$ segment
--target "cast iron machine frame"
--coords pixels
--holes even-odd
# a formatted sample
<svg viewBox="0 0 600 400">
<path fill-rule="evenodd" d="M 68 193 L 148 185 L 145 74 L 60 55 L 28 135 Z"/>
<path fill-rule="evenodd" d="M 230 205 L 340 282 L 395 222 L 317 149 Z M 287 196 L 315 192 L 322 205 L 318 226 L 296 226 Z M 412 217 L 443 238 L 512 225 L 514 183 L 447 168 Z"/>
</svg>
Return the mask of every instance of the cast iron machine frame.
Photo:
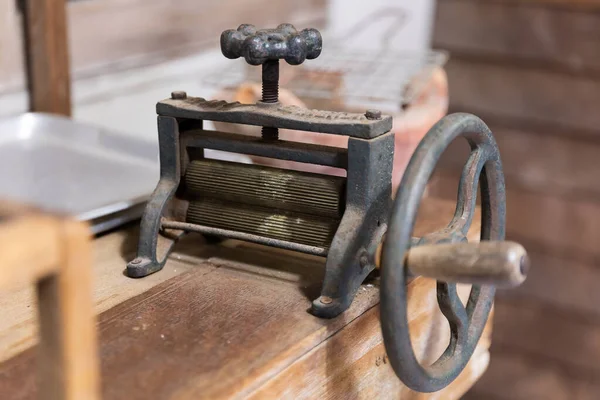
<svg viewBox="0 0 600 400">
<path fill-rule="evenodd" d="M 327 257 L 325 276 L 320 296 L 312 302 L 312 311 L 317 317 L 332 318 L 346 310 L 363 281 L 375 268 L 381 253 L 381 295 L 382 327 L 386 348 L 393 368 L 406 385 L 418 391 L 431 392 L 443 388 L 458 376 L 470 358 L 485 326 L 493 301 L 494 287 L 490 285 L 474 285 L 468 303 L 464 307 L 458 297 L 455 283 L 440 281 L 437 288 L 439 306 L 450 323 L 451 339 L 447 351 L 430 367 L 421 367 L 411 347 L 406 311 L 406 278 L 413 272 L 406 267 L 405 258 L 410 248 L 423 245 L 466 242 L 466 234 L 473 218 L 478 182 L 481 187 L 482 211 L 482 240 L 503 241 L 505 228 L 505 198 L 502 168 L 497 145 L 487 126 L 476 117 L 466 114 L 455 114 L 442 119 L 426 136 L 411 159 L 394 203 L 392 199 L 392 177 L 394 146 L 391 117 L 370 109 L 363 114 L 310 110 L 281 105 L 278 101 L 279 58 L 293 65 L 318 57 L 323 44 L 319 32 L 313 29 L 298 31 L 287 23 L 274 29 L 258 30 L 249 24 L 222 33 L 221 40 L 222 53 L 229 58 L 245 57 L 246 62 L 263 67 L 263 100 L 255 104 L 244 104 L 190 97 L 184 92 L 173 92 L 170 98 L 157 103 L 160 156 L 160 180 L 143 214 L 137 258 L 126 265 L 129 277 L 142 277 L 161 270 L 175 242 L 185 232 L 193 231 L 212 237 L 232 238 Z M 331 178 L 332 185 L 340 188 L 339 218 L 330 243 L 317 245 L 297 240 L 291 231 L 285 236 L 270 234 L 268 228 L 251 230 L 197 223 L 194 199 L 187 196 L 191 185 L 203 185 L 203 179 L 216 173 L 214 168 L 229 168 L 226 164 L 204 165 L 192 182 L 187 179 L 192 163 L 203 163 L 204 149 L 208 149 L 346 169 L 346 179 Z M 460 136 L 467 138 L 472 151 L 462 175 L 455 217 L 445 230 L 417 238 L 411 236 L 419 203 L 430 176 L 441 154 L 451 141 Z M 279 140 L 279 128 L 348 136 L 347 149 Z M 264 127 L 260 138 L 203 129 L 203 121 L 215 121 Z M 282 198 L 281 207 L 303 207 L 288 195 L 296 190 L 286 185 L 276 193 Z M 291 176 L 289 171 L 248 167 L 256 176 Z M 474 283 L 494 283 L 493 277 L 481 275 Z M 523 278 L 526 272 L 526 257 L 519 261 Z M 280 215 L 292 229 L 287 211 Z M 272 185 L 278 180 L 266 179 L 263 185 Z M 257 198 L 258 205 L 264 210 L 265 200 Z M 301 174 L 294 179 L 313 179 Z M 329 178 L 319 176 L 328 186 Z"/>
</svg>

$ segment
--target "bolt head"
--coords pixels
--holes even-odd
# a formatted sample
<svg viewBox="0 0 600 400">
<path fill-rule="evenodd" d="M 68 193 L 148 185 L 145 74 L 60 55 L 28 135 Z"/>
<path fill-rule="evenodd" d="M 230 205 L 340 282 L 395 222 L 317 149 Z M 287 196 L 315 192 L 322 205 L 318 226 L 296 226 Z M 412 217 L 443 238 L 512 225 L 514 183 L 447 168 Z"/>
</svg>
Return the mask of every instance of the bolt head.
<svg viewBox="0 0 600 400">
<path fill-rule="evenodd" d="M 330 297 L 326 296 L 321 296 L 320 298 L 320 302 L 324 304 L 331 304 L 333 301 L 334 300 Z"/>
<path fill-rule="evenodd" d="M 143 261 L 142 260 L 141 258 L 136 258 L 130 262 L 132 263 L 130 264 L 139 264 Z"/>
<path fill-rule="evenodd" d="M 171 98 L 174 99 L 186 99 L 187 97 L 187 93 L 184 91 L 175 91 L 171 93 Z"/>
<path fill-rule="evenodd" d="M 359 259 L 360 264 L 362 268 L 364 268 L 369 265 L 369 258 L 366 254 L 362 254 Z"/>
<path fill-rule="evenodd" d="M 368 109 L 365 114 L 365 117 L 369 120 L 377 120 L 381 119 L 382 115 L 382 114 L 380 110 L 372 109 Z"/>
</svg>

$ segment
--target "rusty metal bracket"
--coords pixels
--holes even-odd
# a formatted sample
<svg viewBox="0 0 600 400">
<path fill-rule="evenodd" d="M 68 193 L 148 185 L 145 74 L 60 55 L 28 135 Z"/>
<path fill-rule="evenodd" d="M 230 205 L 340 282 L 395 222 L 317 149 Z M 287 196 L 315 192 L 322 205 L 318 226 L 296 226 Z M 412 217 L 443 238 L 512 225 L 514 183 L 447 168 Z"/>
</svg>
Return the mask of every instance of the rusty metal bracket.
<svg viewBox="0 0 600 400">
<path fill-rule="evenodd" d="M 160 270 L 178 237 L 188 231 L 200 232 L 206 235 L 235 238 L 327 257 L 325 277 L 320 297 L 313 302 L 312 312 L 319 317 L 332 318 L 347 309 L 360 285 L 375 266 L 361 262 L 368 248 L 373 254 L 376 247 L 364 242 L 380 235 L 391 207 L 394 137 L 391 117 L 376 110 L 367 110 L 364 114 L 311 110 L 281 105 L 278 101 L 278 63 L 281 58 L 294 65 L 319 56 L 322 44 L 320 34 L 314 29 L 297 30 L 289 24 L 282 24 L 277 29 L 259 30 L 247 24 L 221 34 L 221 45 L 224 55 L 229 58 L 243 57 L 252 64 L 263 64 L 263 100 L 253 105 L 204 100 L 179 91 L 157 104 L 161 173 L 160 180 L 143 216 L 137 257 L 127 265 L 127 274 L 132 277 L 142 277 Z M 264 187 L 266 179 L 256 178 L 255 186 L 248 189 L 254 193 L 254 197 L 239 193 L 242 183 L 233 172 L 224 177 L 223 172 L 195 173 L 196 188 L 190 187 L 187 173 L 205 162 L 204 148 L 305 163 L 327 165 L 345 169 L 347 173 L 343 186 L 336 185 L 331 177 L 314 175 L 324 186 L 343 188 L 342 192 L 313 189 L 314 193 L 306 199 L 307 204 L 290 210 L 290 204 L 297 204 L 298 200 L 289 197 L 300 192 L 293 179 L 304 179 L 287 171 L 264 167 L 261 177 L 280 175 L 280 179 L 272 178 L 272 188 Z M 348 136 L 348 149 L 343 149 L 282 141 L 278 139 L 278 128 Z M 253 138 L 202 129 L 204 120 L 263 126 L 262 138 Z M 319 215 L 318 208 L 340 201 L 339 214 L 326 220 Z M 229 165 L 226 169 L 238 168 L 238 176 L 249 176 L 251 168 Z M 222 204 L 221 219 L 214 216 L 215 204 Z M 331 232 L 330 243 L 321 243 L 321 239 Z M 320 217 L 324 225 L 309 223 Z M 257 192 L 271 194 L 257 199 Z M 218 170 L 217 164 L 211 164 L 210 171 Z M 310 208 L 316 215 L 306 214 Z M 311 190 L 307 185 L 303 193 Z M 209 190 L 216 187 L 219 193 Z"/>
</svg>

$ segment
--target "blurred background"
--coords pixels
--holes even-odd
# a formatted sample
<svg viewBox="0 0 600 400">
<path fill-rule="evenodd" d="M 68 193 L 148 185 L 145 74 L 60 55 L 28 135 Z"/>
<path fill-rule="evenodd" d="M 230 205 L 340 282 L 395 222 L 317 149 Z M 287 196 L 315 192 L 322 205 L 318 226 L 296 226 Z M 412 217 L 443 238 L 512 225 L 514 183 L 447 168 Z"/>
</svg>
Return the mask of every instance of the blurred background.
<svg viewBox="0 0 600 400">
<path fill-rule="evenodd" d="M 449 111 L 466 111 L 480 116 L 492 129 L 500 147 L 507 187 L 507 237 L 522 243 L 529 251 L 532 261 L 532 270 L 525 284 L 516 290 L 500 293 L 495 305 L 495 321 L 490 365 L 486 374 L 466 398 L 507 399 L 595 399 L 600 395 L 600 299 L 598 290 L 600 259 L 600 145 L 598 134 L 600 91 L 600 3 L 592 1 L 530 0 L 524 1 L 438 0 L 433 27 L 433 47 L 446 49 L 452 54 L 447 68 L 450 99 Z M 457 148 L 447 151 L 431 194 L 454 199 L 455 177 L 465 154 Z"/>
<path fill-rule="evenodd" d="M 301 28 L 312 25 L 343 41 L 349 27 L 361 22 L 366 28 L 352 40 L 358 50 L 391 49 L 398 52 L 422 53 L 431 48 L 447 51 L 450 57 L 444 68 L 448 78 L 449 100 L 437 109 L 475 113 L 489 124 L 500 145 L 507 185 L 507 238 L 521 242 L 529 250 L 534 266 L 523 288 L 499 294 L 496 304 L 491 363 L 486 374 L 464 398 L 475 399 L 595 399 L 600 392 L 600 245 L 600 143 L 597 135 L 600 103 L 600 1 L 591 0 L 452 0 L 402 1 L 316 0 L 295 1 L 249 0 L 85 0 L 68 2 L 67 20 L 70 60 L 72 117 L 78 121 L 117 131 L 124 135 L 156 144 L 155 104 L 175 89 L 208 98 L 222 89 L 206 82 L 206 77 L 237 61 L 224 60 L 217 46 L 220 32 L 247 22 L 264 28 L 288 21 Z M 15 0 L 0 0 L 0 119 L 28 111 L 20 17 Z M 431 184 L 430 195 L 455 199 L 458 176 L 467 154 L 463 144 L 456 144 L 445 156 Z M 389 18 L 401 25 L 387 43 L 383 20 L 374 12 L 385 7 L 400 10 Z"/>
</svg>

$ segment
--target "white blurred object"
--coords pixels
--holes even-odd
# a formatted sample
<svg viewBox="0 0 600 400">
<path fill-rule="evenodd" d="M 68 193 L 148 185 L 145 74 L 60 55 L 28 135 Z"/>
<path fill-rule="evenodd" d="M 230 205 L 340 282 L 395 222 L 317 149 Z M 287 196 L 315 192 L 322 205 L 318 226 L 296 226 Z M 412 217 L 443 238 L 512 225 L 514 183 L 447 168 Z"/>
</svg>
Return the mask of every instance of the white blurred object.
<svg viewBox="0 0 600 400">
<path fill-rule="evenodd" d="M 34 206 L 46 211 L 72 215 L 90 224 L 93 233 L 100 233 L 140 217 L 145 204 L 155 187 L 159 174 L 157 148 L 151 143 L 94 126 L 77 122 L 65 117 L 40 113 L 26 113 L 19 116 L 0 119 L 0 197 Z"/>
<path fill-rule="evenodd" d="M 401 52 L 422 52 L 430 48 L 433 17 L 435 9 L 436 0 L 368 0 L 330 0 L 328 4 L 328 24 L 327 31 L 329 35 L 356 49 L 365 49 L 369 50 L 386 49 Z"/>
</svg>

